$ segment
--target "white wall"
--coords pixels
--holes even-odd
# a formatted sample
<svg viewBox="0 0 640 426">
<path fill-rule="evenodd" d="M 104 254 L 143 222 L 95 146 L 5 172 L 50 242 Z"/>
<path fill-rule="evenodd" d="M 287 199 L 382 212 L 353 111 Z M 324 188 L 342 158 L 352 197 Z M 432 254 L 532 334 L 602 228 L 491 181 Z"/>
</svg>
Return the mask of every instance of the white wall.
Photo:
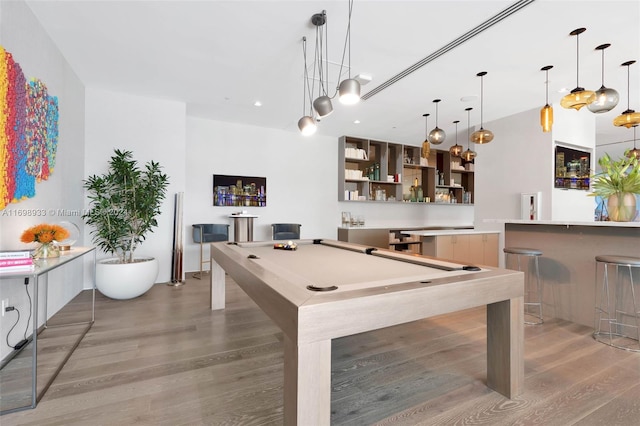
<svg viewBox="0 0 640 426">
<path fill-rule="evenodd" d="M 135 252 L 139 256 L 153 256 L 159 260 L 160 268 L 157 282 L 168 282 L 171 277 L 171 264 L 173 244 L 174 193 L 185 191 L 186 137 L 186 108 L 184 103 L 136 96 L 93 88 L 86 88 L 86 101 L 85 176 L 106 172 L 109 160 L 115 149 L 130 150 L 142 168 L 146 162 L 153 160 L 160 163 L 170 182 L 158 221 L 158 226 Z M 89 227 L 85 231 L 85 243 L 92 246 Z M 99 258 L 110 257 L 102 254 Z"/>
<path fill-rule="evenodd" d="M 39 223 L 56 223 L 64 220 L 73 222 L 80 226 L 82 222 L 79 217 L 62 213 L 80 211 L 83 206 L 83 193 L 80 182 L 84 175 L 83 165 L 84 149 L 84 87 L 24 2 L 4 2 L 0 3 L 0 44 L 13 55 L 15 61 L 19 63 L 27 79 L 34 77 L 44 82 L 50 95 L 59 97 L 59 137 L 55 168 L 48 180 L 36 184 L 36 196 L 11 205 L 0 211 L 0 249 L 18 249 L 27 247 L 19 241 L 22 230 Z M 48 307 L 49 317 L 62 307 L 83 288 L 82 264 L 77 262 L 50 276 L 47 285 L 49 289 Z M 21 321 L 11 335 L 10 343 L 14 344 L 21 339 L 26 326 L 29 308 L 29 302 L 21 280 L 3 280 L 0 286 L 0 299 L 7 299 L 22 312 Z M 12 350 L 5 344 L 5 337 L 15 318 L 13 313 L 6 313 L 0 322 L 0 358 L 4 358 Z M 43 303 L 38 318 L 44 319 Z M 40 282 L 40 292 L 42 296 L 44 283 Z M 29 285 L 29 290 L 32 295 L 34 290 Z"/>
</svg>

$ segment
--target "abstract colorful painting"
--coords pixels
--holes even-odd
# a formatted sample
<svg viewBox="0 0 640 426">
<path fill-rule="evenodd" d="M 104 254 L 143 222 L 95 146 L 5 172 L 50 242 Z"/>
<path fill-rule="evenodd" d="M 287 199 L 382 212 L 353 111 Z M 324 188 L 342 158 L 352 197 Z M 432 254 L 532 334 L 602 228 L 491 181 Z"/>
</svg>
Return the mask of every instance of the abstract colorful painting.
<svg viewBox="0 0 640 426">
<path fill-rule="evenodd" d="M 34 78 L 27 81 L 20 66 L 0 44 L 0 210 L 5 208 L 9 203 L 18 201 L 35 196 L 35 183 L 48 178 L 54 169 L 58 139 L 58 99 L 54 96 L 50 96 L 44 83 Z"/>
</svg>

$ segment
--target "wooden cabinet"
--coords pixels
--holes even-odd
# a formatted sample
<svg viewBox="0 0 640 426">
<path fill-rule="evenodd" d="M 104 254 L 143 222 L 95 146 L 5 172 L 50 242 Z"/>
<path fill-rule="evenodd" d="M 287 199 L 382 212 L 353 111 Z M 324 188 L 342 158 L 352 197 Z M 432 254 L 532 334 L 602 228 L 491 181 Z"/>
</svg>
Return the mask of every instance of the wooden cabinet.
<svg viewBox="0 0 640 426">
<path fill-rule="evenodd" d="M 419 203 L 428 202 L 455 204 L 469 204 L 473 202 L 471 195 L 474 190 L 474 171 L 464 169 L 463 160 L 451 156 L 448 150 L 432 150 L 427 165 L 420 157 L 421 147 L 412 146 L 382 141 L 344 136 L 339 139 L 339 162 L 338 197 L 339 201 L 403 201 Z"/>
<path fill-rule="evenodd" d="M 475 233 L 473 234 L 462 234 L 448 235 L 426 236 L 422 236 L 422 254 L 439 258 L 451 260 L 459 262 L 498 267 L 498 233 Z"/>
</svg>

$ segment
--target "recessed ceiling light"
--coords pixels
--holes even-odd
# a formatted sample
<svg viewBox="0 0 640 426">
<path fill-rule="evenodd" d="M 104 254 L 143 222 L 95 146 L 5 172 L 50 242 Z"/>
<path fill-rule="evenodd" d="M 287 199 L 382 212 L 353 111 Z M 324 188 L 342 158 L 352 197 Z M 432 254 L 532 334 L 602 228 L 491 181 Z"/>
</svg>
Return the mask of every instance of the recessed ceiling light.
<svg viewBox="0 0 640 426">
<path fill-rule="evenodd" d="M 469 96 L 464 96 L 460 98 L 460 101 L 465 102 L 469 102 L 474 101 L 478 99 L 478 96 L 476 95 L 467 95 Z"/>
<path fill-rule="evenodd" d="M 259 107 L 263 106 L 261 105 L 263 104 L 259 101 L 255 101 L 254 104 L 254 106 Z"/>
<path fill-rule="evenodd" d="M 361 123 L 360 120 L 356 120 L 352 123 L 356 124 L 360 124 Z"/>
</svg>

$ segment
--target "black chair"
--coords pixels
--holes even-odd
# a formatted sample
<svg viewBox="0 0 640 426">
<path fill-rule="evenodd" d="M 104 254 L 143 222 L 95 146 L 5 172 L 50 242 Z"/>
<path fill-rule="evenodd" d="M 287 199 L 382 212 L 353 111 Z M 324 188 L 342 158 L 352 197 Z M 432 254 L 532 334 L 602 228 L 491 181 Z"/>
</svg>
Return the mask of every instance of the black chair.
<svg viewBox="0 0 640 426">
<path fill-rule="evenodd" d="M 300 232 L 301 224 L 287 223 L 277 223 L 272 225 L 272 230 L 273 240 L 289 240 L 300 239 Z"/>
<path fill-rule="evenodd" d="M 228 241 L 229 237 L 229 224 L 192 224 L 193 237 L 193 241 L 200 244 L 200 268 L 199 272 L 193 274 L 193 278 L 201 279 L 202 273 L 208 271 L 203 271 L 203 265 L 211 262 L 208 260 L 203 260 L 203 250 L 204 244 L 219 241 Z"/>
</svg>

